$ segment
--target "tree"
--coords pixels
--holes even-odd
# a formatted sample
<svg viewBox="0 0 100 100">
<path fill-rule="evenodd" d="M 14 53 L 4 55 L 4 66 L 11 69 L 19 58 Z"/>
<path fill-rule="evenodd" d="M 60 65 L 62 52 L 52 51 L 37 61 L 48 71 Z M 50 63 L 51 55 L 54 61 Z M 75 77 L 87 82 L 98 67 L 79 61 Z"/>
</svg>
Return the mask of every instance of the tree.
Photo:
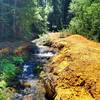
<svg viewBox="0 0 100 100">
<path fill-rule="evenodd" d="M 66 27 L 69 23 L 69 22 L 72 17 L 71 16 L 73 15 L 68 12 L 69 8 L 69 3 L 70 5 L 71 0 L 61 0 L 62 2 L 62 8 L 61 6 L 62 14 L 62 18 L 63 28 L 65 26 Z"/>
<path fill-rule="evenodd" d="M 45 2 L 41 5 L 42 1 L 43 0 L 25 0 L 27 1 L 23 1 L 23 6 L 22 4 L 21 11 L 19 13 L 20 17 L 19 15 L 19 24 L 21 28 L 22 34 L 23 32 L 25 37 L 26 35 L 25 39 L 27 37 L 31 37 L 32 35 L 37 34 L 45 33 L 47 30 L 47 19 L 50 9 L 49 4 Z"/>
<path fill-rule="evenodd" d="M 49 15 L 48 19 L 49 23 L 49 29 L 50 31 L 55 30 L 53 31 L 58 31 L 65 27 L 66 25 L 67 27 L 67 23 L 68 24 L 70 19 L 68 11 L 69 7 L 68 9 L 69 5 L 69 4 L 71 0 L 50 0 L 52 1 L 51 4 L 53 8 L 53 10 Z"/>
<path fill-rule="evenodd" d="M 16 12 L 17 12 L 18 9 L 16 3 L 17 5 L 17 0 L 1 0 L 0 3 L 0 10 L 1 8 L 0 13 L 0 26 L 3 26 L 1 27 L 0 36 L 0 40 L 3 41 L 1 40 L 5 41 L 3 40 L 9 40 L 18 39 L 20 36 L 20 34 L 18 34 L 17 27 L 16 28 L 17 18 L 16 17 L 18 16 Z"/>
<path fill-rule="evenodd" d="M 49 2 L 46 0 L 21 0 L 23 1 L 17 0 L 0 0 L 0 25 L 2 29 L 0 31 L 0 37 L 2 40 L 7 39 L 5 40 L 20 39 L 25 39 L 32 38 L 32 37 L 42 33 L 45 33 L 47 30 L 47 25 L 48 21 L 47 20 L 49 12 L 51 8 L 50 9 Z"/>
<path fill-rule="evenodd" d="M 75 16 L 74 17 L 71 21 L 69 27 L 69 31 L 75 33 L 81 34 L 91 38 L 92 39 L 99 41 L 100 41 L 100 1 L 98 0 L 72 0 L 71 4 L 70 5 L 70 11 L 74 13 Z"/>
<path fill-rule="evenodd" d="M 61 0 L 52 0 L 51 5 L 53 6 L 53 10 L 49 15 L 48 22 L 49 20 L 49 28 L 51 32 L 53 28 L 57 29 L 55 28 L 60 29 L 61 28 L 62 22 L 61 13 L 62 15 L 61 6 Z M 57 30 L 56 29 L 56 31 L 57 31 Z"/>
</svg>

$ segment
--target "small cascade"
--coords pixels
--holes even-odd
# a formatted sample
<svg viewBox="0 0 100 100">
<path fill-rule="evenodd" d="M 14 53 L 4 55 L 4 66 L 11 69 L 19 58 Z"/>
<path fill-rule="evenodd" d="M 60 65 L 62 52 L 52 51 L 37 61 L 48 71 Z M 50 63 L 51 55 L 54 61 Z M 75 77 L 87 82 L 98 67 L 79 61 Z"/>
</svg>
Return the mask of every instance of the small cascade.
<svg viewBox="0 0 100 100">
<path fill-rule="evenodd" d="M 40 65 L 44 66 L 42 65 L 46 63 L 47 63 L 48 59 L 55 55 L 56 52 L 52 50 L 50 50 L 50 48 L 46 46 L 43 46 L 36 44 L 36 48 L 33 48 L 31 56 L 31 60 L 28 60 L 30 61 L 24 63 L 22 67 L 22 74 L 18 76 L 18 80 L 23 87 L 20 87 L 19 90 L 20 92 L 14 94 L 13 99 L 14 100 L 48 100 L 45 97 L 45 92 L 44 92 L 45 90 L 42 83 L 40 81 L 37 73 L 32 70 L 37 66 Z M 31 99 L 25 99 L 29 97 Z"/>
<path fill-rule="evenodd" d="M 22 74 L 18 76 L 19 80 L 30 80 L 36 77 L 35 73 L 33 73 L 33 68 L 37 65 L 33 62 L 29 62 L 31 61 L 28 62 L 23 65 L 23 67 Z"/>
</svg>

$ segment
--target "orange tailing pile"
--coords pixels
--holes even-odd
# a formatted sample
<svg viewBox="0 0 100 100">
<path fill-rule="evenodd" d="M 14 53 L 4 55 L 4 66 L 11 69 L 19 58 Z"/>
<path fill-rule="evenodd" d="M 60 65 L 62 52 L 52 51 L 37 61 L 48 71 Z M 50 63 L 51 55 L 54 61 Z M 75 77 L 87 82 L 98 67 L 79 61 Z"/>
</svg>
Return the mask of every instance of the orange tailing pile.
<svg viewBox="0 0 100 100">
<path fill-rule="evenodd" d="M 50 68 L 50 71 L 47 73 L 51 75 L 48 75 L 49 77 L 52 76 L 54 77 L 53 82 L 51 81 L 52 86 L 55 82 L 55 100 L 100 100 L 100 44 L 89 40 L 79 35 L 74 35 L 64 38 L 54 39 L 53 42 L 53 46 L 57 47 L 62 46 L 62 48 L 60 48 L 59 53 L 52 58 L 47 66 L 47 68 Z"/>
</svg>

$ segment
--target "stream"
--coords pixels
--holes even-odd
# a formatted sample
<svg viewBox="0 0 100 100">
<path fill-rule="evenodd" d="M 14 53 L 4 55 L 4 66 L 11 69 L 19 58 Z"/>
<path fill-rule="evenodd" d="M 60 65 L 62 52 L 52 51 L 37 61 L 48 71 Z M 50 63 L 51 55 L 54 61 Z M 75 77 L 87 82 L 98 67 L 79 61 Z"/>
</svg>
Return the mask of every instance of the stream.
<svg viewBox="0 0 100 100">
<path fill-rule="evenodd" d="M 46 93 L 45 90 L 43 83 L 40 81 L 39 76 L 36 72 L 33 72 L 33 69 L 38 66 L 41 67 L 48 62 L 48 58 L 49 59 L 56 54 L 56 51 L 52 50 L 54 49 L 50 50 L 50 47 L 45 46 L 41 45 L 40 45 L 37 43 L 35 43 L 35 47 L 32 49 L 31 53 L 30 57 L 31 55 L 31 59 L 23 64 L 22 68 L 22 72 L 18 77 L 17 76 L 18 80 L 16 80 L 20 82 L 20 85 L 18 86 L 16 86 L 19 92 L 14 93 L 13 96 L 12 100 L 47 100 L 45 96 Z M 34 46 L 34 43 L 33 44 Z"/>
</svg>

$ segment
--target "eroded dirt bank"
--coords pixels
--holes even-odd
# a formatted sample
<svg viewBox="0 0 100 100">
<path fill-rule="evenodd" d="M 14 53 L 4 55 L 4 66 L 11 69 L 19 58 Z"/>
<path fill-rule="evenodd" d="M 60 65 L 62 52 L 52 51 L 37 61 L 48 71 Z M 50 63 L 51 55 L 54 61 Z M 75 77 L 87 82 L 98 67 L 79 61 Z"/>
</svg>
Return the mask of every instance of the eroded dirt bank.
<svg viewBox="0 0 100 100">
<path fill-rule="evenodd" d="M 53 35 L 53 40 L 51 36 L 51 41 L 53 41 L 53 42 L 52 46 L 57 48 L 59 49 L 59 53 L 52 58 L 49 62 L 44 68 L 44 72 L 42 72 L 41 76 L 45 84 L 47 95 L 51 97 L 53 96 L 54 100 L 100 100 L 100 44 L 89 40 L 79 35 L 73 35 L 66 38 L 60 38 L 55 36 L 55 38 Z"/>
</svg>

